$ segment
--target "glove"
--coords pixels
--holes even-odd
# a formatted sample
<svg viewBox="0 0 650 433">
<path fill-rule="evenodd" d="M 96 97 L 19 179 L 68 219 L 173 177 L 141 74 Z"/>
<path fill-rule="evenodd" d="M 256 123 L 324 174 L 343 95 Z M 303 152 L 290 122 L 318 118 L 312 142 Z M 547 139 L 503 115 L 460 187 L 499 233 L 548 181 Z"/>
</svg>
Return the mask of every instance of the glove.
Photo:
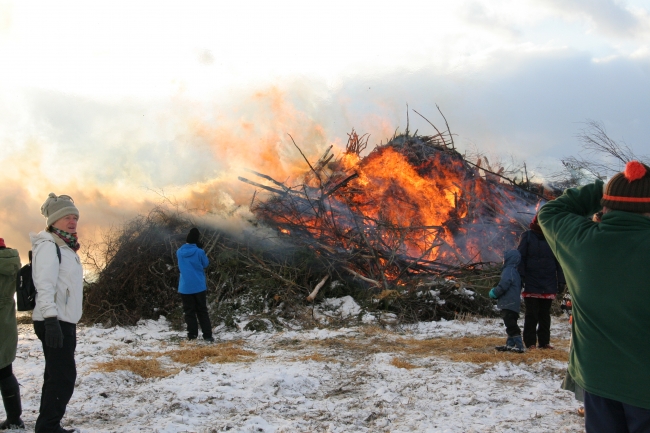
<svg viewBox="0 0 650 433">
<path fill-rule="evenodd" d="M 495 288 L 492 288 L 489 293 L 489 297 L 493 299 L 497 299 L 498 298 L 494 292 L 495 290 Z"/>
<path fill-rule="evenodd" d="M 44 319 L 45 325 L 45 336 L 44 340 L 45 344 L 49 347 L 56 348 L 63 348 L 63 336 L 60 324 L 57 317 L 49 317 Z"/>
</svg>

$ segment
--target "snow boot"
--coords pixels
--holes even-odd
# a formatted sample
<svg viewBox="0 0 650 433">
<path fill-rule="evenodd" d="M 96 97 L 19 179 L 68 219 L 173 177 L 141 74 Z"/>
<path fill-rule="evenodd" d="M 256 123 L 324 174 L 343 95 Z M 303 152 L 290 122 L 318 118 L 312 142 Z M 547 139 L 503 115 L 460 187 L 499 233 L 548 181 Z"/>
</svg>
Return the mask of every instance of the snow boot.
<svg viewBox="0 0 650 433">
<path fill-rule="evenodd" d="M 525 351 L 523 342 L 521 336 L 514 336 L 513 339 L 514 347 L 511 348 L 510 351 L 518 353 L 524 353 Z"/>
<path fill-rule="evenodd" d="M 513 338 L 514 337 L 508 337 L 505 345 L 503 346 L 496 346 L 495 349 L 502 352 L 511 350 L 515 345 Z"/>
<path fill-rule="evenodd" d="M 24 424 L 20 417 L 22 412 L 22 410 L 19 385 L 14 375 L 12 375 L 0 381 L 0 391 L 4 405 L 7 419 L 0 424 L 0 430 L 4 430 L 16 428 L 20 428 L 24 429 Z"/>
</svg>

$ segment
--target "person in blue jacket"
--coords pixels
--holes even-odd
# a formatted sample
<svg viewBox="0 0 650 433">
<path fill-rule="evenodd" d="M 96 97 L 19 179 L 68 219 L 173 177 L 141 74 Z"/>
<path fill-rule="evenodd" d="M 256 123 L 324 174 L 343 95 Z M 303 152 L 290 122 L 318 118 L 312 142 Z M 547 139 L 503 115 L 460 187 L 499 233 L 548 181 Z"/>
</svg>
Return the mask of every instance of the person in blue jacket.
<svg viewBox="0 0 650 433">
<path fill-rule="evenodd" d="M 501 311 L 502 316 L 508 337 L 505 346 L 498 346 L 495 350 L 504 351 L 511 351 L 519 353 L 524 353 L 524 347 L 521 335 L 521 330 L 518 325 L 518 321 L 521 304 L 521 279 L 519 274 L 517 268 L 521 260 L 521 256 L 518 250 L 513 249 L 506 252 L 504 256 L 504 261 L 499 284 L 490 290 L 489 295 L 491 299 L 498 299 L 497 306 Z"/>
<path fill-rule="evenodd" d="M 186 238 L 186 244 L 179 248 L 176 253 L 180 272 L 179 287 L 178 291 L 181 295 L 185 320 L 187 327 L 187 336 L 190 340 L 198 338 L 198 326 L 200 325 L 204 341 L 213 342 L 212 329 L 207 306 L 206 292 L 207 290 L 205 273 L 204 269 L 210 264 L 205 252 L 200 246 L 200 234 L 198 228 L 192 228 Z"/>
</svg>

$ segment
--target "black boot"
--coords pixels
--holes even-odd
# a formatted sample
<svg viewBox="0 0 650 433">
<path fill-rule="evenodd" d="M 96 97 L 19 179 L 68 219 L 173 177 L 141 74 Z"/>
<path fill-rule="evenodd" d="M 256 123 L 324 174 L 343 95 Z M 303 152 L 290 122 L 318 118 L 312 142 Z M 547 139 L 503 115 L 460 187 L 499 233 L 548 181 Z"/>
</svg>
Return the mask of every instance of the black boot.
<svg viewBox="0 0 650 433">
<path fill-rule="evenodd" d="M 19 385 L 14 375 L 12 375 L 0 381 L 0 392 L 2 396 L 7 418 L 4 422 L 0 423 L 0 430 L 6 430 L 12 428 L 24 428 L 24 424 L 20 417 L 22 412 L 22 410 Z"/>
</svg>

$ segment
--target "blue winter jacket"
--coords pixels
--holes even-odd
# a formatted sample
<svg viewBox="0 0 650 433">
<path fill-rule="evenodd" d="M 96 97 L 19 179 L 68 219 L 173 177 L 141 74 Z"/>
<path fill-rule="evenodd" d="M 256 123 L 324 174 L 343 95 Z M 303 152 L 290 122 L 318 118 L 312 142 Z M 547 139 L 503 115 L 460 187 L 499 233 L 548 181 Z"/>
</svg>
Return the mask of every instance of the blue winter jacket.
<svg viewBox="0 0 650 433">
<path fill-rule="evenodd" d="M 518 250 L 508 250 L 504 256 L 504 264 L 502 270 L 500 282 L 494 289 L 494 294 L 498 297 L 497 307 L 502 310 L 507 309 L 519 313 L 521 304 L 521 279 L 517 267 L 521 260 L 521 256 Z"/>
<path fill-rule="evenodd" d="M 204 269 L 209 265 L 209 261 L 203 249 L 199 248 L 196 244 L 192 244 L 188 243 L 179 248 L 176 253 L 180 272 L 180 276 L 178 292 L 182 294 L 195 294 L 206 290 L 206 281 Z"/>
</svg>

